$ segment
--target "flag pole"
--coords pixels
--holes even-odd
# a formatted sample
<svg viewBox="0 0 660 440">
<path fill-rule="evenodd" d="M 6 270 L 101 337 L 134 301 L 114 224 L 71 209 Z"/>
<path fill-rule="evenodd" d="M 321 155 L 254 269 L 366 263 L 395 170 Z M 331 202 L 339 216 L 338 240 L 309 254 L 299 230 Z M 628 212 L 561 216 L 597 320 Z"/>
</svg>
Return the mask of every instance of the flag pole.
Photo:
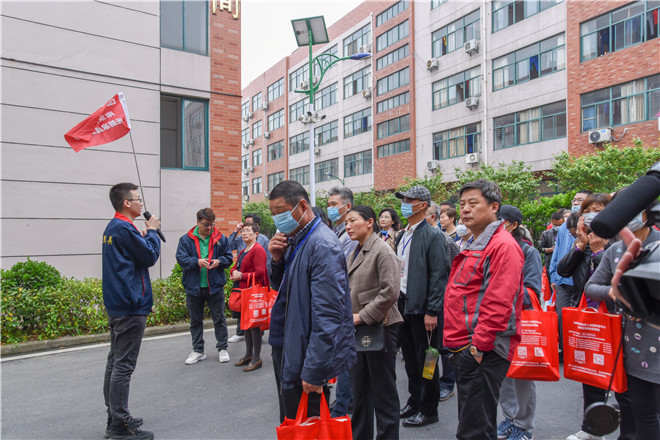
<svg viewBox="0 0 660 440">
<path fill-rule="evenodd" d="M 134 158 L 137 172 L 138 180 L 144 208 L 145 211 L 148 211 L 146 205 L 146 201 L 143 190 L 138 164 L 134 144 L 132 137 L 132 133 L 133 132 L 129 131 L 129 135 L 131 143 Z"/>
</svg>

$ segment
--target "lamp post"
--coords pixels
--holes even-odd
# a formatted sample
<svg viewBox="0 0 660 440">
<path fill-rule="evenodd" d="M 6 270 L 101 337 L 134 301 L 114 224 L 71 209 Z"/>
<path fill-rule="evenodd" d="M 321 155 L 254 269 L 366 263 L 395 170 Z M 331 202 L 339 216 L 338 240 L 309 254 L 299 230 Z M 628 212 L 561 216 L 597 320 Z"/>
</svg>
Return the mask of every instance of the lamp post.
<svg viewBox="0 0 660 440">
<path fill-rule="evenodd" d="M 326 175 L 331 178 L 337 180 L 341 182 L 342 186 L 346 186 L 345 185 L 344 179 L 342 179 L 337 176 L 336 176 L 329 172 L 327 172 Z"/>
<path fill-rule="evenodd" d="M 310 204 L 315 207 L 315 189 L 314 124 L 325 117 L 319 117 L 314 110 L 314 96 L 320 85 L 326 71 L 337 62 L 350 59 L 357 60 L 370 57 L 371 53 L 357 53 L 350 56 L 341 58 L 333 54 L 323 53 L 313 58 L 312 45 L 317 44 L 329 43 L 329 39 L 323 16 L 311 17 L 291 20 L 298 47 L 309 46 L 309 82 L 307 87 L 302 87 L 294 92 L 309 95 L 309 107 L 306 116 L 302 116 L 298 119 L 304 123 L 309 123 L 309 153 L 310 161 L 309 168 L 310 190 Z M 320 74 L 315 84 L 314 80 L 314 65 L 319 68 Z"/>
</svg>

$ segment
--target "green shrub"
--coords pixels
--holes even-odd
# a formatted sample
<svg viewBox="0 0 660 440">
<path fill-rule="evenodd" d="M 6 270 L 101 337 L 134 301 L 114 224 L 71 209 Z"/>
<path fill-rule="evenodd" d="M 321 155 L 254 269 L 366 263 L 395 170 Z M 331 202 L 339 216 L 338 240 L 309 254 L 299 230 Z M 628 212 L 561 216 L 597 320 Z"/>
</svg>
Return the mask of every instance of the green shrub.
<svg viewBox="0 0 660 440">
<path fill-rule="evenodd" d="M 30 290 L 41 289 L 41 288 L 58 286 L 62 281 L 62 275 L 53 267 L 44 262 L 33 261 L 28 257 L 26 262 L 18 262 L 12 266 L 10 270 L 0 270 L 0 277 L 2 284 L 2 293 L 18 288 Z"/>
</svg>

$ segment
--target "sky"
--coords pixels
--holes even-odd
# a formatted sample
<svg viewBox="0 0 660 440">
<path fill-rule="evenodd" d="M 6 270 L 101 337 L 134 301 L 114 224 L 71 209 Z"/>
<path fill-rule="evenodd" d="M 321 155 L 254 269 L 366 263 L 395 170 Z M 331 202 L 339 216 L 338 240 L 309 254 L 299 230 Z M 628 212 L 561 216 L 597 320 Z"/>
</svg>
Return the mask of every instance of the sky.
<svg viewBox="0 0 660 440">
<path fill-rule="evenodd" d="M 324 0 L 241 0 L 241 17 L 242 27 L 241 58 L 242 88 L 246 87 L 253 80 L 284 57 L 291 54 L 297 47 L 291 23 L 292 19 L 323 15 L 328 28 L 342 17 L 360 4 L 364 0 L 336 0 L 332 1 Z"/>
</svg>

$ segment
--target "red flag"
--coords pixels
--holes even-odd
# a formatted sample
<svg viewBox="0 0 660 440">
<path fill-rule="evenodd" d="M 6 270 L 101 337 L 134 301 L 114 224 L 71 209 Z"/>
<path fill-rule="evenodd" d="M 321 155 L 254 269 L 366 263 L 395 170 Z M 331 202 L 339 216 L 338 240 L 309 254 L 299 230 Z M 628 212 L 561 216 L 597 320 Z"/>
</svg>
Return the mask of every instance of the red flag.
<svg viewBox="0 0 660 440">
<path fill-rule="evenodd" d="M 117 140 L 129 133 L 131 129 L 130 119 L 123 93 L 120 92 L 111 99 L 101 108 L 67 132 L 64 136 L 65 140 L 76 152 L 89 147 L 105 144 Z"/>
</svg>

